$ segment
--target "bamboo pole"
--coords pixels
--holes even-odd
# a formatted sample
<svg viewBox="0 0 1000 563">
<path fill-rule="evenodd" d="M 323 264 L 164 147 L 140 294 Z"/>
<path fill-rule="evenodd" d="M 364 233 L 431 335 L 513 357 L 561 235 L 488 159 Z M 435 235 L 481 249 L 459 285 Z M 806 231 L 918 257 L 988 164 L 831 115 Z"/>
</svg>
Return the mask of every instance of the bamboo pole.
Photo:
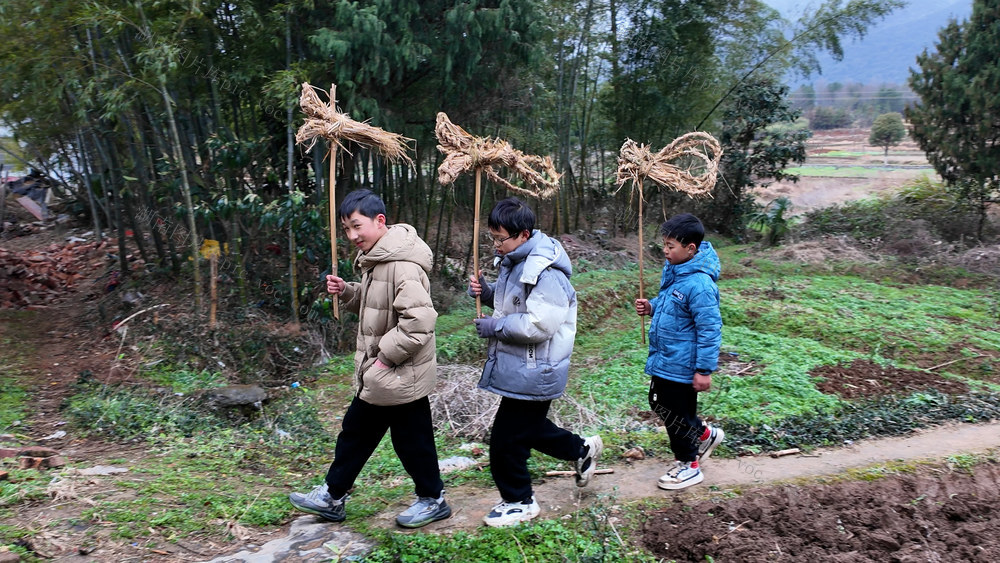
<svg viewBox="0 0 1000 563">
<path fill-rule="evenodd" d="M 645 299 L 644 294 L 643 257 L 644 253 L 643 230 L 643 215 L 644 199 L 642 190 L 644 179 L 642 176 L 633 179 L 634 187 L 638 193 L 638 223 L 639 245 L 638 259 L 639 273 L 639 299 Z M 641 343 L 646 344 L 645 333 L 645 315 L 639 315 L 641 326 Z"/>
<path fill-rule="evenodd" d="M 328 185 L 329 201 L 330 238 L 331 250 L 331 275 L 338 276 L 337 224 L 338 226 L 336 204 L 336 167 L 337 147 L 336 143 L 331 142 L 329 156 L 329 187 Z M 331 111 L 335 111 L 336 97 L 335 93 L 336 85 L 331 85 L 329 102 Z M 338 321 L 340 320 L 339 299 L 339 295 L 333 302 L 333 316 Z"/>
<path fill-rule="evenodd" d="M 476 167 L 475 172 L 475 211 L 473 241 L 473 274 L 478 280 L 480 268 L 479 261 L 479 241 L 481 194 L 481 167 Z M 475 298 L 476 306 L 476 318 L 482 317 L 481 296 L 477 294 Z"/>
</svg>

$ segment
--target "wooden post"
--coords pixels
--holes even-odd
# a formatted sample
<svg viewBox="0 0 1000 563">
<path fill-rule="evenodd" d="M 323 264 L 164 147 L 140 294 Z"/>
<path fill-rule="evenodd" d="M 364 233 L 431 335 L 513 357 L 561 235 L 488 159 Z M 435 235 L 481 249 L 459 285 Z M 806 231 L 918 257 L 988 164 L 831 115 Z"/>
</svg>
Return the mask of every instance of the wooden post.
<svg viewBox="0 0 1000 563">
<path fill-rule="evenodd" d="M 479 238 L 480 218 L 481 196 L 481 168 L 477 167 L 475 171 L 475 208 L 473 242 L 473 263 L 474 271 L 473 276 L 478 279 L 480 270 L 479 259 Z M 475 299 L 476 305 L 476 318 L 482 317 L 481 296 L 477 295 Z"/>
<path fill-rule="evenodd" d="M 218 301 L 217 289 L 218 267 L 218 253 L 211 253 L 210 258 L 210 308 L 209 327 L 213 329 L 216 327 L 216 317 Z"/>
<path fill-rule="evenodd" d="M 334 141 L 330 141 L 329 166 L 329 187 L 328 185 L 329 203 L 330 238 L 331 248 L 331 275 L 338 276 L 338 261 L 337 238 L 338 221 L 336 205 L 336 166 L 337 146 Z M 336 85 L 332 83 L 330 91 L 330 97 L 329 101 L 331 109 L 336 110 L 336 97 L 335 95 Z M 340 321 L 339 300 L 339 296 L 333 300 L 333 315 L 336 320 Z"/>
</svg>

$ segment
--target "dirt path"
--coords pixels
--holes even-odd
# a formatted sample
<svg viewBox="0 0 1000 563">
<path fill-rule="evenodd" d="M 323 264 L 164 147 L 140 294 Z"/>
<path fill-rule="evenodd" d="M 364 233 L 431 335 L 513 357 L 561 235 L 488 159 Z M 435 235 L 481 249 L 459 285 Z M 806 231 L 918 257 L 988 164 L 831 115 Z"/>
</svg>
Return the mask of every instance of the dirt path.
<svg viewBox="0 0 1000 563">
<path fill-rule="evenodd" d="M 871 468 L 890 463 L 940 462 L 957 453 L 981 453 L 1000 448 L 1000 422 L 978 425 L 953 423 L 920 431 L 910 436 L 861 441 L 842 448 L 822 448 L 809 454 L 774 458 L 763 456 L 729 459 L 714 458 L 705 463 L 705 481 L 699 486 L 680 492 L 663 491 L 656 487 L 656 481 L 665 468 L 662 459 L 648 459 L 626 464 L 600 465 L 614 468 L 614 474 L 596 476 L 587 488 L 576 488 L 571 478 L 548 478 L 535 485 L 536 496 L 542 507 L 542 518 L 553 519 L 599 503 L 605 506 L 648 498 L 676 498 L 688 505 L 719 489 L 737 489 L 741 491 L 789 483 L 805 484 L 822 481 L 823 477 L 843 475 L 849 470 Z M 232 554 L 214 559 L 213 563 L 251 563 L 280 560 L 288 563 L 328 561 L 332 556 L 358 555 L 370 548 L 371 541 L 350 530 L 350 525 L 327 524 L 312 516 L 303 516 L 293 521 L 287 533 L 261 546 L 245 546 Z M 471 531 L 482 526 L 481 518 L 498 499 L 494 490 L 462 486 L 447 490 L 447 494 L 454 511 L 452 517 L 417 531 L 396 530 L 400 533 L 451 533 L 457 531 Z M 406 506 L 401 503 L 380 512 L 370 523 L 395 530 L 394 516 Z"/>
</svg>

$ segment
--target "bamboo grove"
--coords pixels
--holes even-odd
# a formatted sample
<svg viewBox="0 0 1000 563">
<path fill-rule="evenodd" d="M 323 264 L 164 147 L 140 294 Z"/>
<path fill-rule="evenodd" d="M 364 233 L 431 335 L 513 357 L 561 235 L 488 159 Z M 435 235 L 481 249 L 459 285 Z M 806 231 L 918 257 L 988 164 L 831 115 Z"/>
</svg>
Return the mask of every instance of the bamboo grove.
<svg viewBox="0 0 1000 563">
<path fill-rule="evenodd" d="M 789 118 L 779 79 L 788 72 L 815 73 L 818 50 L 840 53 L 840 39 L 862 35 L 867 26 L 901 5 L 897 0 L 829 0 L 799 22 L 788 22 L 761 1 L 603 0 L 449 1 L 241 0 L 228 2 L 151 0 L 7 0 L 0 5 L 0 118 L 22 148 L 8 155 L 59 180 L 61 196 L 75 203 L 71 212 L 90 220 L 96 233 L 117 238 L 121 273 L 128 275 L 126 243 L 131 240 L 146 263 L 164 274 L 193 281 L 198 311 L 203 290 L 198 254 L 205 239 L 224 241 L 228 269 L 244 303 L 258 299 L 262 287 L 299 316 L 298 300 L 313 301 L 296 277 L 329 270 L 324 150 L 304 151 L 293 138 L 304 118 L 297 104 L 301 83 L 336 84 L 338 103 L 350 116 L 413 139 L 413 165 L 387 163 L 364 147 L 347 145 L 338 155 L 337 194 L 365 186 L 377 191 L 389 205 L 390 221 L 412 223 L 435 252 L 437 270 L 448 273 L 447 256 L 462 256 L 470 245 L 452 234 L 467 231 L 454 217 L 468 217 L 472 204 L 468 178 L 446 187 L 434 181 L 442 156 L 434 147 L 435 115 L 441 110 L 473 130 L 509 140 L 527 153 L 553 156 L 562 184 L 555 201 L 540 209 L 545 228 L 559 234 L 607 223 L 612 231 L 635 231 L 634 201 L 614 189 L 617 151 L 627 137 L 659 148 L 689 130 L 706 130 L 720 137 L 726 156 L 712 205 L 738 208 L 741 190 L 776 173 L 799 154 L 793 148 L 775 153 L 771 168 L 748 164 L 748 155 L 776 142 L 758 145 L 768 124 Z M 765 108 L 754 121 L 741 120 L 738 105 L 750 98 Z M 724 228 L 737 219 L 725 211 L 713 226 Z M 505 195 L 501 188 L 489 186 L 486 203 Z"/>
</svg>

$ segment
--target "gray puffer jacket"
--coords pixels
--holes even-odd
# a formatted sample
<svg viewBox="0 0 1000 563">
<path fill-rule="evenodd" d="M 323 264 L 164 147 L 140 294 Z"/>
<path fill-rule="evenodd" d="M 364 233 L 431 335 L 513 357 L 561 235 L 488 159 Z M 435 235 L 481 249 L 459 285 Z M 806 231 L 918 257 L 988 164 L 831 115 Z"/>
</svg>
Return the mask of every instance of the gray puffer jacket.
<svg viewBox="0 0 1000 563">
<path fill-rule="evenodd" d="M 571 262 L 559 241 L 535 230 L 525 243 L 501 258 L 497 282 L 483 286 L 482 302 L 494 309 L 493 316 L 500 319 L 496 326 L 496 336 L 489 339 L 488 357 L 478 387 L 506 397 L 528 400 L 551 400 L 561 396 L 567 384 L 569 364 L 575 338 L 577 317 L 577 295 L 569 280 L 572 270 Z"/>
</svg>

